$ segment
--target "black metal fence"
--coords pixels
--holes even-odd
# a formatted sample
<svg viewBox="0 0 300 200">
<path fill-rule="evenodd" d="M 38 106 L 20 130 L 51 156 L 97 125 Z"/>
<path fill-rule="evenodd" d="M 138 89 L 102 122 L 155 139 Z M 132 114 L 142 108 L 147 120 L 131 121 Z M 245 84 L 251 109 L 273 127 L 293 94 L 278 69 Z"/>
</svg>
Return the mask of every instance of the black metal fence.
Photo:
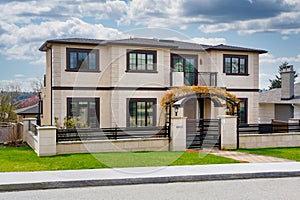
<svg viewBox="0 0 300 200">
<path fill-rule="evenodd" d="M 31 131 L 36 137 L 38 134 L 38 128 L 37 130 L 38 125 L 30 121 L 29 123 L 28 130 L 29 131 Z"/>
<path fill-rule="evenodd" d="M 276 122 L 272 122 L 274 123 L 266 124 L 242 124 L 238 126 L 239 135 L 240 134 L 265 134 L 280 133 L 299 132 L 300 132 L 300 124 L 298 123 L 292 123 Z"/>
<path fill-rule="evenodd" d="M 57 129 L 57 130 L 56 138 L 57 142 L 73 141 L 78 141 L 101 140 L 116 140 L 123 139 L 146 138 L 160 138 L 164 137 L 166 138 L 168 137 L 168 133 L 167 128 L 169 128 L 164 126 L 162 127 L 156 127 L 134 128 L 122 128 L 118 127 L 112 128 L 90 129 Z"/>
<path fill-rule="evenodd" d="M 187 149 L 195 149 L 212 148 L 216 148 L 220 149 L 221 143 L 221 131 L 220 129 L 221 125 L 221 121 L 218 119 L 202 119 L 198 120 L 194 119 L 188 119 L 187 122 L 186 141 Z"/>
</svg>

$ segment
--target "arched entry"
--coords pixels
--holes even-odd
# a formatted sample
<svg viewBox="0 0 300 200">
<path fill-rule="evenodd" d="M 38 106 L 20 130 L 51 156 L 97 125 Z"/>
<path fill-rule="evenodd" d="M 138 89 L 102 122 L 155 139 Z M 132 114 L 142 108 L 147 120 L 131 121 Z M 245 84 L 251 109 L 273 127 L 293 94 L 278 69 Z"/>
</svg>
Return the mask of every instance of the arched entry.
<svg viewBox="0 0 300 200">
<path fill-rule="evenodd" d="M 176 116 L 178 113 L 178 107 L 183 108 L 180 116 L 187 117 L 187 148 L 201 148 L 204 143 L 205 140 L 209 147 L 213 147 L 213 145 L 218 143 L 220 136 L 220 120 L 216 119 L 206 118 L 210 115 L 205 114 L 205 107 L 211 103 L 215 107 L 226 107 L 226 114 L 233 115 L 237 115 L 239 111 L 239 99 L 234 95 L 221 88 L 201 86 L 183 86 L 181 87 L 172 89 L 167 91 L 166 95 L 162 98 L 161 103 L 166 109 L 166 127 L 169 126 L 169 134 L 170 132 L 170 127 L 171 117 L 172 111 Z"/>
</svg>

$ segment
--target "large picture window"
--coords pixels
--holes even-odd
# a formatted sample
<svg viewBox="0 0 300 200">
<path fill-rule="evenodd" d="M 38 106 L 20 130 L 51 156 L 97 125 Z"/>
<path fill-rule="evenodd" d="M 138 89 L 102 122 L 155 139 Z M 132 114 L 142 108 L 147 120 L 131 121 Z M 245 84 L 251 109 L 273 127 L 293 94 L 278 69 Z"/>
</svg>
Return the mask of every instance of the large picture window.
<svg viewBox="0 0 300 200">
<path fill-rule="evenodd" d="M 67 98 L 67 116 L 79 117 L 81 123 L 90 127 L 91 128 L 99 128 L 99 105 L 100 99 L 98 98 Z"/>
<path fill-rule="evenodd" d="M 239 103 L 240 108 L 239 111 L 239 115 L 240 123 L 243 124 L 247 124 L 248 122 L 248 116 L 247 118 L 248 112 L 248 99 L 246 98 L 239 98 L 240 102 Z"/>
<path fill-rule="evenodd" d="M 156 99 L 141 99 L 137 98 L 139 99 L 129 99 L 127 100 L 128 106 L 127 105 L 128 110 L 127 121 L 127 126 L 132 127 L 142 127 L 155 126 L 156 122 Z"/>
<path fill-rule="evenodd" d="M 157 68 L 156 69 L 157 63 L 156 55 L 157 55 L 156 51 L 140 50 L 128 50 L 127 53 L 127 72 L 156 72 Z"/>
<path fill-rule="evenodd" d="M 224 73 L 232 75 L 248 75 L 248 56 L 246 55 L 234 55 L 224 54 Z"/>
<path fill-rule="evenodd" d="M 70 71 L 99 71 L 99 50 L 91 49 L 81 49 L 67 48 L 66 52 L 67 54 L 67 70 Z"/>
</svg>

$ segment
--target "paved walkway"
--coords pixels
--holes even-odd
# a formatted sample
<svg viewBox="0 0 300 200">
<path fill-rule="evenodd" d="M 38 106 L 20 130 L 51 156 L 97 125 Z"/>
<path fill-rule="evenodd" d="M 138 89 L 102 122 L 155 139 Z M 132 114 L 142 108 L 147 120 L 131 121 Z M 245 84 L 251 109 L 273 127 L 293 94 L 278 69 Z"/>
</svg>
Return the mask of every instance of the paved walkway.
<svg viewBox="0 0 300 200">
<path fill-rule="evenodd" d="M 218 156 L 229 158 L 243 162 L 254 163 L 260 163 L 279 162 L 297 162 L 295 161 L 285 159 L 268 156 L 267 156 L 252 154 L 245 153 L 233 151 L 226 151 L 213 150 L 213 151 L 208 153 Z"/>
</svg>

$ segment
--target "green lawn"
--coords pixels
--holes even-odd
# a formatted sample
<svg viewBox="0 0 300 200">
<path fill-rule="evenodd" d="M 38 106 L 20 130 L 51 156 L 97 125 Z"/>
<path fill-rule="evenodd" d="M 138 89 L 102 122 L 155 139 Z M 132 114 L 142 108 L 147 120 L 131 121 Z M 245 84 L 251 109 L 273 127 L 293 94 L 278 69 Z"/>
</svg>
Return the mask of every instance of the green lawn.
<svg viewBox="0 0 300 200">
<path fill-rule="evenodd" d="M 263 155 L 276 157 L 283 158 L 291 160 L 300 161 L 300 147 L 297 147 L 293 148 L 275 148 L 257 149 L 241 149 L 237 151 L 248 153 Z"/>
<path fill-rule="evenodd" d="M 106 153 L 84 154 L 76 154 L 62 155 L 47 157 L 38 157 L 30 147 L 8 147 L 0 146 L 0 172 L 25 171 L 35 171 L 58 170 L 87 169 L 109 168 L 124 167 L 160 166 L 185 165 L 197 165 L 214 164 L 235 163 L 239 162 L 231 159 L 210 155 L 199 154 L 198 152 L 147 152 L 125 153 Z"/>
</svg>

